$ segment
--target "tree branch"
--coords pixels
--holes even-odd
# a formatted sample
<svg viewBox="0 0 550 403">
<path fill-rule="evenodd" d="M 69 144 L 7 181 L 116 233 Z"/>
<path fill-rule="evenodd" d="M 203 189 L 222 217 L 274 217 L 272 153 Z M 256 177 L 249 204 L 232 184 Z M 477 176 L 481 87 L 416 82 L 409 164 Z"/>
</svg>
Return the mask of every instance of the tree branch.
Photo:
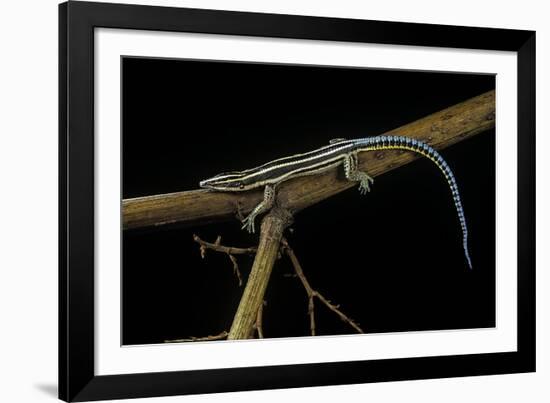
<svg viewBox="0 0 550 403">
<path fill-rule="evenodd" d="M 127 229 L 178 223 L 185 225 L 191 225 L 222 221 L 234 218 L 237 212 L 245 214 L 251 211 L 263 198 L 263 189 L 239 193 L 218 192 L 206 190 L 195 190 L 135 198 L 123 200 L 123 228 Z M 495 91 L 490 91 L 478 96 L 423 118 L 390 131 L 385 134 L 404 135 L 424 141 L 437 149 L 441 149 L 473 136 L 495 126 Z M 298 211 L 340 192 L 355 185 L 343 178 L 339 170 L 335 169 L 324 174 L 297 178 L 285 182 L 278 190 L 278 202 L 280 206 L 294 212 Z M 361 154 L 359 167 L 374 177 L 410 162 L 418 157 L 413 153 L 408 152 L 387 150 Z"/>
<path fill-rule="evenodd" d="M 304 273 L 300 263 L 294 252 L 285 238 L 282 238 L 281 244 L 285 254 L 289 257 L 297 275 L 305 289 L 308 296 L 308 314 L 310 318 L 310 332 L 312 336 L 316 336 L 315 311 L 315 306 L 314 301 L 316 297 L 328 308 L 340 317 L 341 320 L 347 323 L 359 333 L 364 333 L 358 324 L 342 312 L 339 305 L 335 305 L 333 304 L 311 286 Z"/>
<path fill-rule="evenodd" d="M 279 207 L 275 207 L 262 219 L 259 244 L 255 259 L 229 333 L 228 340 L 243 339 L 250 337 L 260 308 L 264 300 L 264 296 L 273 266 L 278 256 L 281 238 L 285 229 L 292 221 L 292 217 L 288 211 Z"/>
<path fill-rule="evenodd" d="M 221 236 L 218 236 L 215 243 L 211 243 L 204 241 L 197 235 L 193 235 L 193 240 L 200 245 L 200 250 L 201 258 L 204 259 L 206 255 L 206 251 L 209 249 L 217 252 L 224 253 L 227 255 L 231 262 L 233 267 L 233 271 L 237 278 L 240 287 L 242 284 L 242 277 L 239 268 L 237 260 L 234 255 L 239 254 L 245 254 L 254 255 L 258 249 L 254 247 L 245 248 L 229 247 L 221 245 Z"/>
</svg>

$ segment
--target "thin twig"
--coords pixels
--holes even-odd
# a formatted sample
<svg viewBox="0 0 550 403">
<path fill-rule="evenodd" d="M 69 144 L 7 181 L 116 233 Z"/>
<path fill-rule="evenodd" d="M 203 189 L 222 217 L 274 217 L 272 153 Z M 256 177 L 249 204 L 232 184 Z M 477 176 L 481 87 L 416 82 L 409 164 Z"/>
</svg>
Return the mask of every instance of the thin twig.
<svg viewBox="0 0 550 403">
<path fill-rule="evenodd" d="M 221 245 L 221 238 L 219 235 L 215 243 L 210 243 L 203 240 L 197 235 L 193 235 L 193 240 L 201 245 L 201 255 L 203 254 L 202 250 L 206 251 L 208 249 L 215 250 L 213 251 L 221 252 L 234 255 L 243 254 L 248 254 L 252 255 L 256 253 L 257 249 L 256 247 L 243 248 L 235 247 L 230 247 Z"/>
<path fill-rule="evenodd" d="M 316 336 L 315 312 L 315 308 L 314 301 L 315 292 L 310 292 L 306 287 L 306 291 L 308 294 L 308 313 L 310 320 L 310 332 L 312 336 Z M 306 277 L 300 277 L 301 280 L 305 287 L 305 285 L 303 281 Z"/>
<path fill-rule="evenodd" d="M 232 263 L 233 267 L 233 271 L 235 275 L 236 275 L 238 280 L 239 286 L 240 288 L 242 285 L 242 278 L 238 265 L 236 258 L 233 256 L 234 255 L 228 254 L 228 256 Z"/>
<path fill-rule="evenodd" d="M 304 273 L 300 263 L 291 247 L 289 245 L 287 240 L 283 237 L 281 241 L 283 251 L 290 259 L 296 273 L 302 284 L 303 285 L 308 296 L 308 313 L 310 320 L 310 331 L 312 336 L 316 336 L 315 313 L 315 308 L 314 299 L 318 298 L 322 303 L 339 316 L 341 320 L 347 323 L 359 333 L 364 333 L 358 324 L 346 315 L 339 309 L 339 305 L 334 305 L 321 294 L 319 292 L 312 288 Z"/>
<path fill-rule="evenodd" d="M 255 328 L 257 332 L 258 336 L 258 338 L 264 338 L 263 327 L 263 308 L 266 304 L 266 303 L 265 299 L 259 308 L 256 319 Z"/>
<path fill-rule="evenodd" d="M 180 339 L 166 340 L 163 342 L 168 343 L 172 343 L 189 342 L 208 341 L 217 340 L 221 340 L 227 338 L 228 332 L 224 331 L 216 335 L 212 335 L 201 337 L 192 337 L 185 339 Z"/>
<path fill-rule="evenodd" d="M 233 271 L 236 276 L 238 280 L 239 286 L 242 286 L 242 276 L 238 265 L 237 260 L 234 255 L 243 254 L 247 254 L 251 255 L 256 254 L 257 248 L 253 247 L 246 248 L 230 247 L 221 245 L 221 236 L 218 236 L 214 243 L 207 242 L 203 240 L 198 236 L 194 234 L 192 239 L 200 245 L 200 250 L 201 258 L 205 258 L 207 249 L 226 254 L 232 263 Z"/>
</svg>

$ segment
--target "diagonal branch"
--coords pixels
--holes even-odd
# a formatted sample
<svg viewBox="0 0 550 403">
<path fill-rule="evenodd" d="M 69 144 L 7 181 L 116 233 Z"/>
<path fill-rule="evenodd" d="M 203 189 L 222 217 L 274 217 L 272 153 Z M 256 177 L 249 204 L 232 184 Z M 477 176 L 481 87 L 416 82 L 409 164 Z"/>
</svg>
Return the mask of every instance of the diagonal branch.
<svg viewBox="0 0 550 403">
<path fill-rule="evenodd" d="M 286 239 L 282 238 L 281 243 L 284 253 L 289 257 L 297 275 L 305 289 L 308 296 L 308 314 L 310 318 L 310 332 L 312 336 L 316 336 L 315 311 L 315 303 L 314 305 L 315 298 L 318 298 L 323 304 L 337 315 L 343 321 L 352 327 L 359 333 L 364 333 L 358 324 L 341 311 L 339 305 L 335 305 L 333 304 L 311 286 L 304 273 L 300 263 L 293 250 L 289 245 Z"/>
<path fill-rule="evenodd" d="M 127 229 L 176 223 L 188 226 L 233 219 L 236 213 L 246 214 L 263 199 L 263 190 L 238 193 L 229 193 L 204 190 L 195 190 L 135 198 L 123 200 L 123 228 Z M 490 91 L 388 132 L 386 134 L 399 134 L 422 140 L 437 149 L 441 149 L 473 136 L 495 126 L 495 91 Z M 280 207 L 296 212 L 354 186 L 334 169 L 324 174 L 293 179 L 283 184 L 278 191 L 278 202 Z M 372 176 L 377 176 L 417 159 L 415 153 L 387 150 L 361 154 L 359 168 L 366 171 Z"/>
<path fill-rule="evenodd" d="M 279 255 L 280 243 L 284 231 L 292 222 L 292 215 L 285 209 L 275 207 L 262 219 L 258 249 L 254 262 L 230 330 L 228 336 L 228 340 L 244 339 L 250 337 L 254 325 L 257 321 L 258 312 L 264 300 L 264 296 L 275 261 Z"/>
</svg>

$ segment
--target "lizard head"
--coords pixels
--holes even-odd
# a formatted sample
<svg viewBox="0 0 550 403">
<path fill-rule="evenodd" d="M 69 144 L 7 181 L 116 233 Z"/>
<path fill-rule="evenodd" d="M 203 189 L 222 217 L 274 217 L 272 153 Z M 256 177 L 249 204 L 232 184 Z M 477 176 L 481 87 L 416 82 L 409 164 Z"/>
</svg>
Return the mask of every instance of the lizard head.
<svg viewBox="0 0 550 403">
<path fill-rule="evenodd" d="M 249 189 L 250 187 L 244 179 L 245 174 L 242 172 L 225 172 L 212 177 L 202 181 L 200 181 L 199 186 L 202 188 L 211 189 L 221 191 L 244 191 Z"/>
</svg>

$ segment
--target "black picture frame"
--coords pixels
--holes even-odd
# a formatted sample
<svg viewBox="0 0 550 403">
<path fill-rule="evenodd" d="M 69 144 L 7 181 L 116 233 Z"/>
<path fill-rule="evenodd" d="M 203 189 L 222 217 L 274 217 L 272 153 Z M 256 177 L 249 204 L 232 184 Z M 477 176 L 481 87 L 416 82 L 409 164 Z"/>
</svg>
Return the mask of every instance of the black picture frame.
<svg viewBox="0 0 550 403">
<path fill-rule="evenodd" d="M 71 2 L 59 4 L 59 398 L 66 401 L 80 401 L 283 388 L 527 372 L 535 371 L 535 32 L 531 31 L 344 19 L 101 3 Z M 94 370 L 94 31 L 96 27 L 302 39 L 510 51 L 517 52 L 518 72 L 518 257 L 518 317 L 517 352 L 495 353 L 256 367 L 96 376 Z"/>
</svg>

